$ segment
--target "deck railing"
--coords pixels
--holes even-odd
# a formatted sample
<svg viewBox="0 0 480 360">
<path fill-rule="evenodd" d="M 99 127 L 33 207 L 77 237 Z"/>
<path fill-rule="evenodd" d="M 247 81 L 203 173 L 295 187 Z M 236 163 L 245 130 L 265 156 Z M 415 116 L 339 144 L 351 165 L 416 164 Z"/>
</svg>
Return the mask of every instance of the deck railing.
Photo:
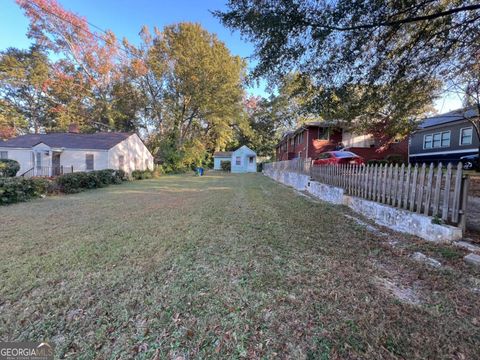
<svg viewBox="0 0 480 360">
<path fill-rule="evenodd" d="M 450 163 L 446 166 L 440 163 L 436 167 L 434 164 L 410 165 L 377 164 L 361 165 L 347 164 L 319 166 L 312 165 L 310 160 L 296 160 L 292 160 L 268 164 L 264 169 L 290 171 L 311 175 L 312 179 L 323 183 L 343 188 L 346 194 L 355 196 L 425 215 L 434 217 L 441 221 L 465 228 L 469 181 L 468 176 L 464 174 L 461 162 L 454 166 Z"/>
<path fill-rule="evenodd" d="M 54 167 L 46 166 L 34 167 L 26 171 L 19 176 L 26 178 L 35 177 L 44 177 L 57 176 L 65 174 L 74 172 L 73 166 L 65 166 L 55 166 Z"/>
</svg>

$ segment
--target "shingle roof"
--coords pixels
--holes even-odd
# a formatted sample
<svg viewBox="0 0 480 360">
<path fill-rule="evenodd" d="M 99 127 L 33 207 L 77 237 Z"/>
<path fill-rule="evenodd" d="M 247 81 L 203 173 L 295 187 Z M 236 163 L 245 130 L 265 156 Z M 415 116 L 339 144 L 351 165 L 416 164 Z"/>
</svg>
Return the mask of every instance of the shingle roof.
<svg viewBox="0 0 480 360">
<path fill-rule="evenodd" d="M 51 147 L 57 148 L 80 149 L 89 149 L 108 150 L 127 138 L 132 135 L 132 133 L 110 132 L 100 132 L 98 133 L 88 134 L 66 133 L 32 134 L 23 135 L 4 141 L 0 141 L 0 147 L 7 147 L 30 148 L 40 143 L 43 143 Z"/>
<path fill-rule="evenodd" d="M 233 152 L 222 152 L 218 151 L 220 152 L 215 152 L 213 156 L 216 157 L 231 157 L 232 153 Z"/>
<path fill-rule="evenodd" d="M 477 114 L 475 108 L 469 108 L 465 109 L 460 109 L 452 111 L 447 113 L 441 114 L 424 119 L 418 128 L 426 128 L 444 124 L 457 121 L 475 117 Z"/>
</svg>

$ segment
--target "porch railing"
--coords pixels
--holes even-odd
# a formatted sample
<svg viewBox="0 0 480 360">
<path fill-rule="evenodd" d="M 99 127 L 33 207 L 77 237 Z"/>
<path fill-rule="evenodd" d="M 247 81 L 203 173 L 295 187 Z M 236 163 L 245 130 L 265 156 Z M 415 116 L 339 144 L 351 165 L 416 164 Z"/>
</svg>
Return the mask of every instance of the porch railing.
<svg viewBox="0 0 480 360">
<path fill-rule="evenodd" d="M 52 167 L 48 166 L 43 166 L 39 167 L 34 167 L 28 170 L 19 176 L 26 178 L 33 177 L 44 177 L 57 176 L 65 174 L 74 172 L 73 166 L 56 166 Z"/>
</svg>

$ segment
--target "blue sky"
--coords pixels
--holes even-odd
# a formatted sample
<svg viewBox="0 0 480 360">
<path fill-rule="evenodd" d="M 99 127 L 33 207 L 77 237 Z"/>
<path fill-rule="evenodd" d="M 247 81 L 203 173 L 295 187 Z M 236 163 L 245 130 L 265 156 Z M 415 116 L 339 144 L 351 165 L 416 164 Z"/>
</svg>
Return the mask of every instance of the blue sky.
<svg viewBox="0 0 480 360">
<path fill-rule="evenodd" d="M 229 48 L 232 54 L 247 58 L 253 54 L 253 45 L 241 39 L 237 31 L 233 33 L 222 25 L 208 10 L 225 9 L 224 0 L 91 0 L 59 0 L 66 9 L 86 17 L 88 21 L 103 29 L 111 29 L 119 38 L 126 37 L 131 43 L 137 43 L 139 39 L 138 33 L 143 25 L 161 28 L 166 25 L 183 21 L 198 22 L 209 31 L 216 34 Z M 10 47 L 28 48 L 31 42 L 26 36 L 28 25 L 28 21 L 21 10 L 16 4 L 14 0 L 0 0 L 0 50 Z M 436 104 L 437 111 L 444 112 L 458 108 L 462 105 L 457 96 L 451 95 L 438 100 Z M 259 87 L 250 88 L 249 92 L 258 95 L 266 95 L 265 90 L 266 83 L 262 81 Z M 250 66 L 254 63 L 249 60 Z"/>
</svg>

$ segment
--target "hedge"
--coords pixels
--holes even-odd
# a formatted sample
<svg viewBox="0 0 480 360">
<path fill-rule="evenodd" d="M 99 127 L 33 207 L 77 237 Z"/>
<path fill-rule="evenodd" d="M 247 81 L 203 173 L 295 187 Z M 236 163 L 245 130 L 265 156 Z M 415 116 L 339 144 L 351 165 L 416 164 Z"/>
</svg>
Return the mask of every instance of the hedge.
<svg viewBox="0 0 480 360">
<path fill-rule="evenodd" d="M 23 178 L 19 177 L 13 178 L 0 178 L 0 205 L 5 205 L 28 200 L 52 193 L 60 192 L 68 194 L 71 193 L 77 193 L 87 189 L 91 189 L 103 187 L 113 184 L 119 184 L 129 179 L 127 175 L 123 170 L 106 169 L 97 171 L 87 172 L 79 172 L 61 175 L 54 179 L 40 178 Z"/>
<path fill-rule="evenodd" d="M 21 178 L 0 178 L 0 205 L 12 204 L 13 203 L 27 201 L 47 194 L 51 185 L 52 181 L 44 178 L 31 178 L 27 179 Z"/>
<path fill-rule="evenodd" d="M 131 175 L 133 179 L 137 180 L 150 179 L 154 177 L 154 172 L 149 170 L 134 170 Z"/>
<path fill-rule="evenodd" d="M 0 159 L 0 177 L 14 177 L 20 169 L 20 165 L 17 161 L 10 159 Z"/>
<path fill-rule="evenodd" d="M 123 181 L 127 180 L 127 176 L 125 172 L 121 170 L 106 169 L 102 170 L 87 172 L 76 172 L 62 175 L 56 178 L 56 182 L 62 192 L 67 193 L 77 193 L 87 189 L 101 188 L 113 184 L 119 184 Z"/>
</svg>

